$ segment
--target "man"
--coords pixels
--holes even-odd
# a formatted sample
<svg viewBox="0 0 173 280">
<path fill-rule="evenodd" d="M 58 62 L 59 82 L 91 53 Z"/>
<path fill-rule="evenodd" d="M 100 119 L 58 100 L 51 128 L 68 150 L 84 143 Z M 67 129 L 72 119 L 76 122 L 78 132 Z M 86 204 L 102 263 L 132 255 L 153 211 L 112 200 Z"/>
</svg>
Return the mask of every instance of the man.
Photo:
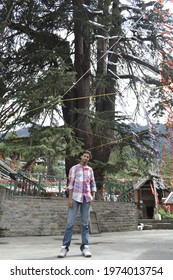
<svg viewBox="0 0 173 280">
<path fill-rule="evenodd" d="M 63 240 L 61 250 L 58 256 L 60 258 L 65 257 L 69 249 L 72 237 L 74 224 L 75 224 L 78 208 L 80 208 L 81 228 L 81 244 L 80 249 L 85 257 L 91 257 L 91 253 L 88 246 L 89 242 L 89 229 L 88 225 L 90 209 L 90 206 L 94 198 L 96 190 L 96 185 L 94 177 L 93 170 L 88 164 L 91 157 L 91 152 L 87 150 L 81 154 L 81 160 L 79 164 L 75 165 L 70 169 L 68 179 L 68 191 L 69 189 L 68 205 L 67 222 Z"/>
</svg>

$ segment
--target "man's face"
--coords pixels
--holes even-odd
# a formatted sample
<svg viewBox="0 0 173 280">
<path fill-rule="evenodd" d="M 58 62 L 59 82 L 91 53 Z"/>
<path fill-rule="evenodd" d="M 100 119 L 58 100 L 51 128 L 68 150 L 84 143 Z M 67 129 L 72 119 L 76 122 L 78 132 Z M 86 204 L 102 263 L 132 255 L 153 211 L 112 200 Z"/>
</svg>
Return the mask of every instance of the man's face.
<svg viewBox="0 0 173 280">
<path fill-rule="evenodd" d="M 81 161 L 83 164 L 87 164 L 89 161 L 90 157 L 88 153 L 84 153 L 81 157 Z"/>
</svg>

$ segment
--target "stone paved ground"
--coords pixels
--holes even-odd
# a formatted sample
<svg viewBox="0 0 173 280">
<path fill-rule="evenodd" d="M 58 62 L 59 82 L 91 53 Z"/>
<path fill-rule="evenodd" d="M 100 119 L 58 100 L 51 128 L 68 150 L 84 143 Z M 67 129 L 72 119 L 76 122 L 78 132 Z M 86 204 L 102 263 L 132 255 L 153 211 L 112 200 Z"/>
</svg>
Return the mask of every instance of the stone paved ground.
<svg viewBox="0 0 173 280">
<path fill-rule="evenodd" d="M 173 230 L 144 230 L 142 231 L 135 231 L 103 233 L 90 235 L 90 248 L 93 255 L 90 260 L 173 260 Z M 0 260 L 25 260 L 29 259 L 32 260 L 57 260 L 57 256 L 59 252 L 61 245 L 62 236 L 32 236 L 30 237 L 0 237 Z M 62 261 L 67 260 L 79 260 L 84 259 L 79 250 L 80 242 L 80 234 L 74 234 L 69 253 L 65 259 L 61 259 Z"/>
</svg>

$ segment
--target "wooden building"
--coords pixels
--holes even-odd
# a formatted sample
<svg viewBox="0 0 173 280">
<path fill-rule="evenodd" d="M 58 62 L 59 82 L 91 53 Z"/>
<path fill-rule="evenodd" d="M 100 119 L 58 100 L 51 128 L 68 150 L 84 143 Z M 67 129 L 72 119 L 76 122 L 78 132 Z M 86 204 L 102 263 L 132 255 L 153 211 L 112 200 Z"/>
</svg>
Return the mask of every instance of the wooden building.
<svg viewBox="0 0 173 280">
<path fill-rule="evenodd" d="M 156 207 L 156 203 L 158 206 L 162 204 L 162 197 L 167 197 L 169 193 L 169 191 L 166 187 L 166 186 L 161 183 L 159 179 L 152 176 L 149 176 L 144 178 L 137 182 L 134 186 L 134 195 L 135 203 L 136 203 L 139 215 L 139 218 L 147 219 L 152 219 L 154 215 L 154 210 Z"/>
</svg>

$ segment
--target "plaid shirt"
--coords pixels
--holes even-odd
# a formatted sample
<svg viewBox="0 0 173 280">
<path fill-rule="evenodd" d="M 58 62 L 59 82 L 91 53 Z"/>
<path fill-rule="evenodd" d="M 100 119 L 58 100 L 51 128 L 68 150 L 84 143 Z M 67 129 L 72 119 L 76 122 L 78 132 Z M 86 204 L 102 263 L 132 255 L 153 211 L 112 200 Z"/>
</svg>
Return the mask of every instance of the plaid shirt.
<svg viewBox="0 0 173 280">
<path fill-rule="evenodd" d="M 76 201 L 81 202 L 83 202 L 84 195 L 85 197 L 87 202 L 91 201 L 92 196 L 91 193 L 92 192 L 96 192 L 96 185 L 94 176 L 93 169 L 87 165 L 85 166 L 80 165 L 82 164 L 78 164 L 76 165 L 75 165 L 70 169 L 68 179 L 68 189 L 72 189 L 73 190 L 73 194 L 72 198 Z"/>
</svg>

